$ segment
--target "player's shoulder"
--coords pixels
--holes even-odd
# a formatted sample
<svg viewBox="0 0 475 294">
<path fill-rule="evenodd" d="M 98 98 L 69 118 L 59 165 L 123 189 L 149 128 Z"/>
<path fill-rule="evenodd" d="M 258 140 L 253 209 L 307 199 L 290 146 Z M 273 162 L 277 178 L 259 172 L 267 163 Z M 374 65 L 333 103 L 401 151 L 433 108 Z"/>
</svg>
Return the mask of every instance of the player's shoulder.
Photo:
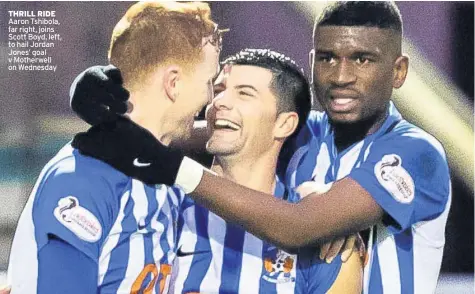
<svg viewBox="0 0 475 294">
<path fill-rule="evenodd" d="M 446 154 L 442 144 L 432 135 L 421 128 L 405 120 L 400 120 L 391 131 L 382 136 L 377 140 L 386 145 L 406 147 L 403 148 L 405 152 L 418 153 L 440 157 L 441 160 L 446 161 Z"/>
<path fill-rule="evenodd" d="M 70 144 L 66 144 L 50 161 L 44 168 L 40 177 L 40 185 L 46 184 L 50 186 L 73 187 L 79 186 L 83 189 L 110 191 L 111 195 L 118 193 L 130 182 L 130 178 L 103 162 L 91 157 L 80 154 L 78 150 L 73 148 Z"/>
</svg>

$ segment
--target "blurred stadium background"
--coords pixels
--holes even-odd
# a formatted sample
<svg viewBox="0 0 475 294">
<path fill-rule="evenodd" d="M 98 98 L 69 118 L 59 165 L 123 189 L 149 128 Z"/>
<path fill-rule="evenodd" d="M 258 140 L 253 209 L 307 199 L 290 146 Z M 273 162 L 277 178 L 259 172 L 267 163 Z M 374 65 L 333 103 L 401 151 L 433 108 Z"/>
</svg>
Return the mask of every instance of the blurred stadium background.
<svg viewBox="0 0 475 294">
<path fill-rule="evenodd" d="M 75 117 L 68 106 L 69 87 L 74 77 L 88 66 L 107 63 L 106 55 L 112 28 L 131 4 L 127 2 L 0 2 L 0 138 L 0 284 L 4 282 L 10 247 L 17 219 L 41 169 L 60 147 L 70 140 L 75 132 L 84 130 L 88 127 Z M 447 238 L 441 276 L 437 293 L 473 293 L 474 249 L 473 245 L 474 227 L 474 153 L 473 112 L 474 82 L 473 70 L 474 2 L 397 2 L 404 20 L 404 48 L 411 58 L 410 72 L 406 84 L 394 94 L 394 100 L 407 119 L 415 122 L 433 134 L 442 141 L 448 153 L 453 178 L 453 201 L 446 231 Z M 210 2 L 214 17 L 220 25 L 232 29 L 225 36 L 222 57 L 246 47 L 271 48 L 291 56 L 308 72 L 308 53 L 312 45 L 311 39 L 313 18 L 321 9 L 325 2 Z M 55 48 L 48 50 L 58 68 L 56 72 L 11 72 L 7 71 L 8 33 L 8 10 L 55 10 L 57 18 L 61 24 L 57 30 L 64 40 L 57 43 Z"/>
</svg>

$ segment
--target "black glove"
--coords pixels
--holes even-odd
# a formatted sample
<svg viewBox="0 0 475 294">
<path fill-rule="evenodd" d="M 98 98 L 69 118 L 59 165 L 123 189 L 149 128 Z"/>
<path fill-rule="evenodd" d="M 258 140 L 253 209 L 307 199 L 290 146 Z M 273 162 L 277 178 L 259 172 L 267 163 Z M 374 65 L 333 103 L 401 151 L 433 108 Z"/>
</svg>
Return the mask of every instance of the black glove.
<svg viewBox="0 0 475 294">
<path fill-rule="evenodd" d="M 92 125 L 96 125 L 103 122 L 108 122 L 116 119 L 118 115 L 126 113 L 127 109 L 127 100 L 129 97 L 129 92 L 122 86 L 123 82 L 120 70 L 112 65 L 106 66 L 93 66 L 87 69 L 76 77 L 71 86 L 70 91 L 70 105 L 74 112 L 76 112 L 81 119 Z"/>
<path fill-rule="evenodd" d="M 167 147 L 162 144 L 147 130 L 136 124 L 127 118 L 119 116 L 116 121 L 108 122 L 92 127 L 86 132 L 77 134 L 72 142 L 72 146 L 78 149 L 80 153 L 98 159 L 107 163 L 128 176 L 138 179 L 147 184 L 165 184 L 169 186 L 174 184 L 181 163 L 184 157 L 180 151 Z"/>
</svg>

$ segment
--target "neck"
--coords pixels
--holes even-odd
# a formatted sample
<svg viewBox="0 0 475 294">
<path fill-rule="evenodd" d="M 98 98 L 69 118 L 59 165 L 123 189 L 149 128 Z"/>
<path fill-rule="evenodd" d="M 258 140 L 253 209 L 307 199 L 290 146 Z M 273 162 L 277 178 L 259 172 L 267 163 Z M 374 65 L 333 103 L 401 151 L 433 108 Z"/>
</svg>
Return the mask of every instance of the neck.
<svg viewBox="0 0 475 294">
<path fill-rule="evenodd" d="M 338 123 L 332 122 L 331 124 L 334 131 L 334 141 L 338 152 L 344 150 L 355 143 L 360 141 L 370 135 L 374 133 L 381 127 L 388 115 L 388 111 L 384 111 L 382 114 L 371 117 L 370 118 L 353 123 L 346 124 L 344 123 Z"/>
<path fill-rule="evenodd" d="M 224 156 L 216 156 L 213 163 L 212 170 L 224 177 L 237 183 L 252 189 L 273 195 L 275 186 L 275 173 L 277 162 L 277 156 L 273 156 L 270 154 L 265 154 L 257 158 L 241 156 Z"/>
<path fill-rule="evenodd" d="M 137 92 L 131 93 L 129 100 L 133 104 L 133 109 L 129 114 L 130 119 L 153 134 L 162 144 L 169 145 L 172 139 L 172 135 L 171 131 L 163 122 L 165 121 L 164 116 L 169 107 L 166 103 L 166 99 L 162 99 L 161 107 L 154 107 L 154 105 L 160 98 L 154 93 L 150 93 L 146 91 Z"/>
</svg>

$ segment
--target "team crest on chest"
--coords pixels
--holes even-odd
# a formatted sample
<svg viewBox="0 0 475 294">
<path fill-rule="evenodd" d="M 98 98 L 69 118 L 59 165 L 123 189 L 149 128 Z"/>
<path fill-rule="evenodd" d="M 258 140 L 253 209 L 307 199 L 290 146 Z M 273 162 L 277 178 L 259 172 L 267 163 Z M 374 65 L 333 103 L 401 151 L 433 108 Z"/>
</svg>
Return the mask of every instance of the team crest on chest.
<svg viewBox="0 0 475 294">
<path fill-rule="evenodd" d="M 266 253 L 264 257 L 263 272 L 262 278 L 267 281 L 273 283 L 282 283 L 295 282 L 295 271 L 293 271 L 295 264 L 295 255 L 291 255 L 285 252 L 274 247 L 271 247 Z"/>
<path fill-rule="evenodd" d="M 393 197 L 393 198 L 399 202 L 407 204 L 413 202 L 415 191 L 415 187 L 413 179 L 407 171 L 402 166 L 402 160 L 398 155 L 394 154 L 384 155 L 382 159 L 375 165 L 374 172 L 379 182 Z"/>
</svg>

